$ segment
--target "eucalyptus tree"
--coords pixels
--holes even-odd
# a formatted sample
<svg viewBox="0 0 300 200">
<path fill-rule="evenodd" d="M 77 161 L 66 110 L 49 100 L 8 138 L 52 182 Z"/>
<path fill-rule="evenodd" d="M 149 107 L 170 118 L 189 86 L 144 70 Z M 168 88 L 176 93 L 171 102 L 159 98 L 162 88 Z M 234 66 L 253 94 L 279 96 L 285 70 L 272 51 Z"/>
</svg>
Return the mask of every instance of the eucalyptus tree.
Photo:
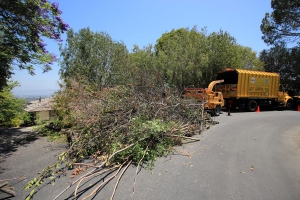
<svg viewBox="0 0 300 200">
<path fill-rule="evenodd" d="M 263 62 L 261 62 L 257 56 L 255 51 L 253 51 L 250 47 L 246 47 L 241 45 L 237 43 L 236 39 L 227 32 L 221 30 L 218 32 L 214 32 L 208 35 L 207 38 L 210 51 L 209 56 L 209 67 L 205 74 L 206 79 L 208 84 L 209 81 L 214 79 L 216 74 L 226 68 L 240 69 L 263 70 Z"/>
<path fill-rule="evenodd" d="M 128 57 L 128 52 L 125 45 L 121 42 L 115 42 L 106 32 L 93 32 L 88 28 L 84 28 L 75 33 L 73 29 L 70 29 L 67 34 L 66 45 L 60 45 L 61 58 L 60 67 L 60 74 L 62 79 L 65 80 L 69 78 L 80 78 L 90 84 L 93 84 L 100 88 L 117 84 L 124 81 L 124 76 L 128 73 L 126 69 Z"/>
<path fill-rule="evenodd" d="M 51 70 L 51 65 L 56 59 L 55 55 L 48 52 L 45 47 L 47 43 L 44 43 L 43 38 L 48 38 L 60 42 L 62 41 L 60 37 L 63 32 L 68 30 L 69 25 L 64 22 L 60 16 L 62 12 L 59 9 L 59 3 L 51 3 L 47 0 L 1 0 L 0 3 L 0 80 L 0 91 L 7 83 L 7 81 L 13 73 L 13 68 L 16 67 L 28 70 L 31 75 L 35 75 L 34 66 L 39 66 L 46 72 Z"/>
<path fill-rule="evenodd" d="M 240 66 L 238 61 L 237 52 L 238 45 L 235 38 L 228 33 L 228 32 L 220 30 L 219 32 L 214 32 L 208 35 L 207 38 L 208 42 L 207 43 L 209 47 L 209 68 L 205 71 L 205 75 L 206 83 L 210 81 L 215 79 L 215 75 L 222 70 L 226 68 L 240 68 L 243 66 Z"/>
<path fill-rule="evenodd" d="M 208 50 L 204 31 L 199 32 L 195 26 L 191 30 L 187 28 L 182 28 L 168 32 L 162 35 L 157 41 L 155 46 L 155 50 L 157 58 L 157 63 L 162 74 L 162 76 L 166 82 L 179 88 L 182 88 L 190 85 L 201 86 L 204 84 L 203 77 L 203 72 L 207 68 L 208 64 Z"/>
<path fill-rule="evenodd" d="M 249 47 L 245 47 L 240 45 L 237 45 L 236 48 L 237 65 L 239 66 L 238 68 L 253 70 L 264 70 L 264 64 L 259 58 L 257 55 L 258 54 Z"/>
<path fill-rule="evenodd" d="M 157 61 L 154 50 L 153 46 L 150 44 L 149 45 L 142 48 L 138 47 L 140 46 L 134 45 L 132 52 L 128 55 L 129 61 L 129 65 L 128 70 L 130 73 L 130 77 L 128 77 L 128 83 L 133 83 L 141 85 L 150 84 L 148 83 L 157 84 L 162 83 L 163 79 L 157 68 L 157 64 L 156 66 Z"/>
<path fill-rule="evenodd" d="M 203 28 L 200 33 L 195 27 L 190 30 L 181 28 L 162 35 L 157 41 L 155 47 L 158 64 L 163 75 L 169 83 L 173 84 L 180 88 L 191 85 L 203 87 L 207 87 L 210 82 L 214 80 L 216 74 L 226 68 L 230 68 L 257 69 L 261 71 L 263 64 L 256 55 L 256 52 L 251 49 L 252 48 L 242 46 L 237 43 L 235 38 L 225 31 L 213 32 L 207 35 L 206 28 Z"/>
</svg>

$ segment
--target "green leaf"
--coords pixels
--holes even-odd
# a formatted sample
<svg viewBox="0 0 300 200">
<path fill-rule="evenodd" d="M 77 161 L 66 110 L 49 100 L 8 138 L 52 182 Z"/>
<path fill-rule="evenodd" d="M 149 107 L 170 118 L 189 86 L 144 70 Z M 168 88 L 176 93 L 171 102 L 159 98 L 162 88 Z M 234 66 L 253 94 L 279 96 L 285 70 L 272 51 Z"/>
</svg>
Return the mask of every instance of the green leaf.
<svg viewBox="0 0 300 200">
<path fill-rule="evenodd" d="M 31 189 L 30 196 L 32 197 L 35 191 L 35 189 L 33 189 L 32 191 Z"/>
<path fill-rule="evenodd" d="M 27 196 L 26 200 L 31 200 L 32 199 L 30 195 L 28 196 Z"/>
</svg>

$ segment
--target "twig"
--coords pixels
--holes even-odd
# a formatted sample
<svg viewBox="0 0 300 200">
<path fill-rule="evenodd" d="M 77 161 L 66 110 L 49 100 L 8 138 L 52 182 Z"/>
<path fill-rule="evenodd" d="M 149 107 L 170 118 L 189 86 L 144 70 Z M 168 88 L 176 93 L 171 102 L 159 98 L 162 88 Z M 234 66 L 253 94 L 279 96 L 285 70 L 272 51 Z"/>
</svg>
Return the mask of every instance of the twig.
<svg viewBox="0 0 300 200">
<path fill-rule="evenodd" d="M 122 149 L 117 151 L 110 156 L 107 160 L 108 161 L 106 161 L 99 166 L 101 166 L 101 167 L 105 164 L 107 163 L 105 162 L 108 162 L 112 157 L 118 153 L 119 153 L 133 146 L 139 142 L 144 140 L 150 137 L 148 136 L 146 137 L 145 137 L 137 141 L 137 142 L 130 145 Z"/>
<path fill-rule="evenodd" d="M 73 163 L 72 165 L 78 166 L 82 166 L 80 165 L 90 167 L 99 168 L 96 166 L 91 164 L 81 163 Z"/>
<path fill-rule="evenodd" d="M 136 179 L 138 171 L 140 164 L 144 157 L 147 151 L 149 146 L 152 141 L 150 142 L 149 143 L 146 148 L 141 159 L 140 159 L 137 167 L 135 176 L 133 186 L 133 191 L 131 197 L 133 197 L 135 188 Z"/>
<path fill-rule="evenodd" d="M 81 179 L 78 183 L 74 192 L 74 196 L 76 197 L 77 196 L 77 192 L 80 185 L 83 180 L 90 177 L 91 176 L 95 176 L 101 174 L 102 174 L 115 168 L 119 167 L 119 165 L 105 170 L 103 170 L 101 171 L 90 175 Z"/>
<path fill-rule="evenodd" d="M 11 190 L 4 188 L 0 188 L 0 192 L 1 191 L 5 193 L 9 194 L 13 196 L 16 196 L 15 192 Z"/>
<path fill-rule="evenodd" d="M 187 139 L 198 141 L 200 141 L 200 139 L 198 138 L 189 137 L 185 136 L 175 135 L 170 134 L 166 134 L 166 136 L 175 137 L 177 137 Z"/>
<path fill-rule="evenodd" d="M 120 175 L 115 186 L 110 200 L 114 200 L 113 199 L 115 192 L 120 180 L 124 173 L 130 165 L 132 163 L 132 159 L 123 170 Z"/>
<path fill-rule="evenodd" d="M 156 116 L 160 111 L 160 110 L 165 109 L 172 107 L 173 106 L 166 106 L 168 107 L 161 108 L 160 107 L 156 113 L 155 112 L 154 119 Z"/>
<path fill-rule="evenodd" d="M 183 151 L 178 150 L 174 151 L 177 152 L 181 154 L 190 158 L 191 158 L 192 155 L 187 151 Z"/>
<path fill-rule="evenodd" d="M 181 125 L 180 129 L 178 129 L 178 125 L 176 126 L 177 128 L 173 127 L 171 128 L 171 132 L 182 131 L 190 127 L 191 126 L 188 122 L 187 124 Z"/>
<path fill-rule="evenodd" d="M 95 166 L 95 169 L 94 169 L 88 173 L 82 176 L 75 181 L 70 183 L 70 185 L 68 186 L 53 199 L 54 200 L 55 200 L 60 196 L 72 186 L 79 181 L 84 178 L 90 175 L 95 171 L 100 168 L 108 162 L 112 157 L 118 153 L 119 153 L 133 146 L 139 142 L 148 138 L 150 137 L 148 136 L 149 137 L 145 137 L 137 141 L 137 142 L 127 146 L 128 147 L 122 148 L 124 149 L 119 150 L 114 153 L 104 162 L 100 165 L 99 166 Z"/>
<path fill-rule="evenodd" d="M 99 189 L 100 188 L 106 183 L 115 177 L 119 172 L 123 166 L 127 161 L 125 161 L 119 168 L 116 173 L 107 179 L 92 191 L 88 196 L 83 198 L 82 200 L 86 200 L 87 199 L 96 193 Z"/>
<path fill-rule="evenodd" d="M 8 188 L 4 188 L 8 183 L 9 182 L 5 182 L 1 184 L 0 187 L 0 191 L 2 191 L 3 192 L 11 195 L 14 196 L 16 195 L 14 191 Z"/>
<path fill-rule="evenodd" d="M 0 182 L 5 181 L 18 180 L 26 179 L 28 177 L 23 177 L 19 178 L 15 178 L 9 179 L 4 179 L 0 180 Z"/>
<path fill-rule="evenodd" d="M 166 109 L 172 107 L 177 107 L 177 106 L 181 104 L 179 103 L 175 104 L 177 105 L 168 106 L 163 108 L 159 108 L 157 112 L 155 113 L 154 118 L 156 118 L 156 115 L 161 111 L 159 110 Z"/>
<path fill-rule="evenodd" d="M 7 185 L 9 183 L 7 182 L 3 183 L 0 185 L 0 189 L 1 188 Z"/>
</svg>

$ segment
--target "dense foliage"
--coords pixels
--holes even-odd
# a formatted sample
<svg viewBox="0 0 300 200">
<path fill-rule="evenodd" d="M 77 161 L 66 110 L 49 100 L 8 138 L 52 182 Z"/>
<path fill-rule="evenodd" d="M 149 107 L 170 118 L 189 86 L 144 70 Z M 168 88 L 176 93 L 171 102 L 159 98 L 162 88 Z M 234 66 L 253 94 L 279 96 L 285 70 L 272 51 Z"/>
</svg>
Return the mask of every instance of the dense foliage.
<svg viewBox="0 0 300 200">
<path fill-rule="evenodd" d="M 263 65 L 256 56 L 256 52 L 254 52 L 249 48 L 238 45 L 233 37 L 226 32 L 221 31 L 207 35 L 205 28 L 200 31 L 195 27 L 191 29 L 182 29 L 173 30 L 162 35 L 157 41 L 154 47 L 151 45 L 141 48 L 134 46 L 133 50 L 130 54 L 123 43 L 113 41 L 111 37 L 105 32 L 93 32 L 88 28 L 82 29 L 75 33 L 72 29 L 68 31 L 67 40 L 65 46 L 60 46 L 61 54 L 61 68 L 60 72 L 62 80 L 79 77 L 83 81 L 99 88 L 124 84 L 133 84 L 137 82 L 140 84 L 144 84 L 142 80 L 146 75 L 149 79 L 151 75 L 153 83 L 162 83 L 165 85 L 174 86 L 179 89 L 192 85 L 200 87 L 206 87 L 215 77 L 216 73 L 228 67 L 232 68 L 261 69 Z"/>
<path fill-rule="evenodd" d="M 299 53 L 300 21 L 300 2 L 296 0 L 287 1 L 283 0 L 271 0 L 271 6 L 273 9 L 272 13 L 267 13 L 263 19 L 260 27 L 263 34 L 262 38 L 266 44 L 273 45 L 270 49 L 264 50 L 260 53 L 260 57 L 261 61 L 265 63 L 264 68 L 267 71 L 276 72 L 280 74 L 281 79 L 281 83 L 285 85 L 292 95 L 296 93 L 300 94 L 300 66 Z"/>
<path fill-rule="evenodd" d="M 251 49 L 252 48 L 242 46 L 237 43 L 236 39 L 227 32 L 221 30 L 218 32 L 214 32 L 208 35 L 208 45 L 210 50 L 209 53 L 209 66 L 206 72 L 206 86 L 211 81 L 215 79 L 215 75 L 226 68 L 240 69 L 258 70 L 262 70 L 263 64 L 264 63 L 260 62 L 256 55 L 256 52 Z"/>
<path fill-rule="evenodd" d="M 7 81 L 11 76 L 13 67 L 16 67 L 28 70 L 30 74 L 34 75 L 34 66 L 41 66 L 44 72 L 51 70 L 51 63 L 57 60 L 54 54 L 49 53 L 45 47 L 47 45 L 43 42 L 43 38 L 47 38 L 55 40 L 59 42 L 61 41 L 60 35 L 69 28 L 68 24 L 64 23 L 60 16 L 62 12 L 58 9 L 58 3 L 51 3 L 46 0 L 0 0 L 0 62 L 1 66 L 0 71 L 0 90 L 6 85 Z"/>
<path fill-rule="evenodd" d="M 155 47 L 156 58 L 158 63 L 158 71 L 161 71 L 163 77 L 169 85 L 174 85 L 178 88 L 183 88 L 192 85 L 199 87 L 206 87 L 213 80 L 215 80 L 215 75 L 222 70 L 226 68 L 262 69 L 263 63 L 260 62 L 256 56 L 256 52 L 254 52 L 249 48 L 238 45 L 234 37 L 230 36 L 228 32 L 221 31 L 207 34 L 205 28 L 200 31 L 199 32 L 195 26 L 191 29 L 182 29 L 173 30 L 162 35 L 157 41 Z"/>
<path fill-rule="evenodd" d="M 203 78 L 203 73 L 208 66 L 208 48 L 206 38 L 204 33 L 199 32 L 195 27 L 191 30 L 182 28 L 181 29 L 173 30 L 162 35 L 157 41 L 155 47 L 155 52 L 157 57 L 158 63 L 159 71 L 161 71 L 163 77 L 168 84 L 173 85 L 179 88 L 183 88 L 190 85 L 202 85 L 204 77 Z"/>
<path fill-rule="evenodd" d="M 15 127 L 23 124 L 25 120 L 26 122 L 30 120 L 30 117 L 28 113 L 24 111 L 25 106 L 26 104 L 26 100 L 17 98 L 11 92 L 14 87 L 18 86 L 18 82 L 9 81 L 7 86 L 5 86 L 3 90 L 0 93 L 0 106 L 1 110 L 0 115 L 0 126 L 5 127 Z"/>
<path fill-rule="evenodd" d="M 299 42 L 300 32 L 300 2 L 297 0 L 288 0 L 290 1 L 282 0 L 271 0 L 271 6 L 273 9 L 273 13 L 266 13 L 262 21 L 260 28 L 263 34 L 262 38 L 265 42 L 265 43 L 273 45 L 273 44 L 284 41 Z"/>
<path fill-rule="evenodd" d="M 141 87 L 142 86 L 147 86 L 147 84 L 153 85 L 154 84 L 160 85 L 165 83 L 163 80 L 162 71 L 157 68 L 157 61 L 153 48 L 152 44 L 142 48 L 140 48 L 136 45 L 135 45 L 132 52 L 128 56 L 128 66 L 126 71 L 128 72 L 124 73 L 121 73 L 124 75 L 125 81 L 128 84 L 134 84 L 139 83 Z M 152 80 L 152 83 L 150 83 L 144 80 Z"/>
<path fill-rule="evenodd" d="M 300 48 L 298 47 L 291 48 L 287 48 L 286 45 L 281 43 L 282 44 L 277 44 L 273 47 L 268 50 L 263 50 L 260 54 L 260 58 L 265 64 L 264 68 L 266 71 L 279 73 L 281 80 L 281 84 L 285 85 L 286 89 L 288 89 L 289 90 L 291 95 L 300 94 Z"/>
<path fill-rule="evenodd" d="M 78 76 L 89 84 L 93 84 L 99 87 L 113 85 L 122 83 L 119 76 L 123 76 L 126 72 L 123 70 L 126 66 L 128 52 L 125 45 L 119 42 L 114 42 L 108 34 L 104 32 L 93 32 L 88 28 L 85 29 L 81 29 L 77 34 L 71 28 L 67 34 L 67 38 L 65 46 L 60 45 L 61 57 L 62 57 L 60 73 L 62 79 L 65 80 L 69 78 L 75 78 Z"/>
</svg>

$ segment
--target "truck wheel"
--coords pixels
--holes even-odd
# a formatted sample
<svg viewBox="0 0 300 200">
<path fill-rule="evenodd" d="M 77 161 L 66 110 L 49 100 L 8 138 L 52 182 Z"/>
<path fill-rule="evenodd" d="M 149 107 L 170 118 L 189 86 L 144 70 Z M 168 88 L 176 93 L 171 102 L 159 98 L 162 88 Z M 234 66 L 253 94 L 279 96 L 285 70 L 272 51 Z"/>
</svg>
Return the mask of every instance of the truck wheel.
<svg viewBox="0 0 300 200">
<path fill-rule="evenodd" d="M 253 112 L 255 112 L 257 108 L 257 102 L 254 100 L 250 100 L 248 103 L 248 111 Z"/>
<path fill-rule="evenodd" d="M 214 117 L 215 116 L 219 116 L 221 111 L 221 106 L 219 105 L 217 105 L 213 112 Z"/>
<path fill-rule="evenodd" d="M 293 100 L 289 99 L 287 102 L 286 107 L 286 109 L 290 110 L 293 109 Z"/>
</svg>

